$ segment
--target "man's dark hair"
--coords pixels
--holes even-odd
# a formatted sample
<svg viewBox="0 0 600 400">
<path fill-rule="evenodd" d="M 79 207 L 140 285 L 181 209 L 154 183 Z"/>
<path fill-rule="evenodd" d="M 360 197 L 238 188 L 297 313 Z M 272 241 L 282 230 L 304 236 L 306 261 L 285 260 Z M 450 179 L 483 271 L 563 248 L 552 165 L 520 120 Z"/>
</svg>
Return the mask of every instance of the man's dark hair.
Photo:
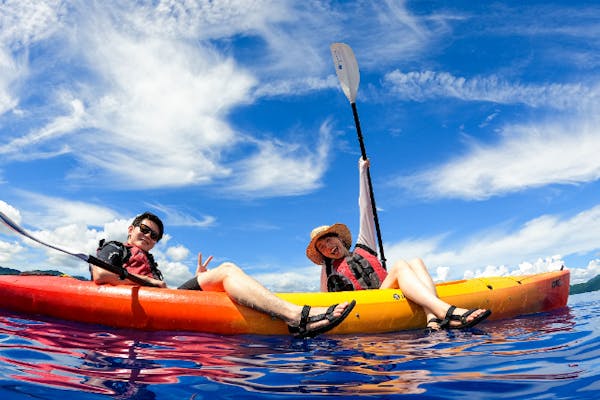
<svg viewBox="0 0 600 400">
<path fill-rule="evenodd" d="M 145 219 L 149 220 L 153 222 L 158 226 L 159 230 L 158 234 L 159 234 L 157 241 L 158 242 L 163 236 L 164 231 L 164 227 L 163 223 L 158 216 L 150 212 L 147 211 L 135 217 L 132 223 L 132 226 L 139 226 L 141 222 Z"/>
</svg>

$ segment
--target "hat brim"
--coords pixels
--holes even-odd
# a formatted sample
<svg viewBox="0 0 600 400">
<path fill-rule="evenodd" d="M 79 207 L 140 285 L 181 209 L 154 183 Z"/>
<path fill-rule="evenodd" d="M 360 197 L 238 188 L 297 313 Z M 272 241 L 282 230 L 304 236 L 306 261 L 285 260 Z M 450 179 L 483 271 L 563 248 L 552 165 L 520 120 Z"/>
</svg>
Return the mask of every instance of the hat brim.
<svg viewBox="0 0 600 400">
<path fill-rule="evenodd" d="M 307 257 L 316 264 L 319 265 L 324 264 L 324 258 L 322 254 L 317 250 L 316 246 L 316 242 L 322 237 L 326 235 L 333 234 L 339 237 L 347 249 L 351 249 L 350 248 L 352 244 L 352 239 L 350 231 L 346 225 L 341 223 L 337 223 L 332 225 L 328 228 L 319 233 L 313 237 L 307 247 L 306 252 Z"/>
</svg>

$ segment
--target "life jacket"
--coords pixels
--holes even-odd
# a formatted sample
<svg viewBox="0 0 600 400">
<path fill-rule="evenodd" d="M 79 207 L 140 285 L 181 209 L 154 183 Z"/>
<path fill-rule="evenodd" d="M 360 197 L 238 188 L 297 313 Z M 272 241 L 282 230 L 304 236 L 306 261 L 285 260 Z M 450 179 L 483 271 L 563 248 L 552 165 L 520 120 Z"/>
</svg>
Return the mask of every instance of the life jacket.
<svg viewBox="0 0 600 400">
<path fill-rule="evenodd" d="M 106 242 L 102 239 L 97 250 L 97 257 L 102 260 L 116 266 L 125 268 L 129 272 L 145 276 L 151 276 L 156 279 L 163 280 L 162 274 L 151 253 L 149 253 L 135 246 L 115 241 Z"/>
<path fill-rule="evenodd" d="M 387 273 L 378 259 L 375 251 L 364 245 L 357 244 L 353 252 L 348 256 L 343 259 L 334 261 L 332 266 L 329 260 L 326 261 L 327 286 L 329 292 L 371 289 L 375 289 L 379 288 Z"/>
</svg>

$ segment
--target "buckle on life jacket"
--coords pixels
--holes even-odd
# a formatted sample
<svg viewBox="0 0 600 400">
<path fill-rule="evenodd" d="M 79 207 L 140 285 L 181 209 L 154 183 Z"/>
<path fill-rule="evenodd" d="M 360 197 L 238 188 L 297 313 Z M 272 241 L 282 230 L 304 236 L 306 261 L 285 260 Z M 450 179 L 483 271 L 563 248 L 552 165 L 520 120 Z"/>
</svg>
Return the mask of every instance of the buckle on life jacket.
<svg viewBox="0 0 600 400">
<path fill-rule="evenodd" d="M 346 277 L 342 275 L 337 273 L 332 273 L 327 279 L 327 284 L 328 292 L 350 291 L 354 291 L 354 286 L 350 280 Z"/>
</svg>

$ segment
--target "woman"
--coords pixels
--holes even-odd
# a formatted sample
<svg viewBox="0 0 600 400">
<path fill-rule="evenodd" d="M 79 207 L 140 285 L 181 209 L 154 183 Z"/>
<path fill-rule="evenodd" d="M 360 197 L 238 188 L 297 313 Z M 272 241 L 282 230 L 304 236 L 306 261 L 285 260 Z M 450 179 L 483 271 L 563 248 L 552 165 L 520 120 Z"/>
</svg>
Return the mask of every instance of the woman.
<svg viewBox="0 0 600 400">
<path fill-rule="evenodd" d="M 316 227 L 311 233 L 311 240 L 306 250 L 307 257 L 316 264 L 322 266 L 321 279 L 321 291 L 328 291 L 399 288 L 407 298 L 423 307 L 427 318 L 427 330 L 432 331 L 443 329 L 459 329 L 471 327 L 486 319 L 491 314 L 491 310 L 458 308 L 443 301 L 437 295 L 435 285 L 423 261 L 419 258 L 410 261 L 398 260 L 387 272 L 378 259 L 375 251 L 376 241 L 373 215 L 370 196 L 367 186 L 367 173 L 369 162 L 361 158 L 359 162 L 359 191 L 360 229 L 355 248 L 351 253 L 350 249 L 352 242 L 351 234 L 347 226 L 339 223 L 329 226 Z"/>
</svg>

